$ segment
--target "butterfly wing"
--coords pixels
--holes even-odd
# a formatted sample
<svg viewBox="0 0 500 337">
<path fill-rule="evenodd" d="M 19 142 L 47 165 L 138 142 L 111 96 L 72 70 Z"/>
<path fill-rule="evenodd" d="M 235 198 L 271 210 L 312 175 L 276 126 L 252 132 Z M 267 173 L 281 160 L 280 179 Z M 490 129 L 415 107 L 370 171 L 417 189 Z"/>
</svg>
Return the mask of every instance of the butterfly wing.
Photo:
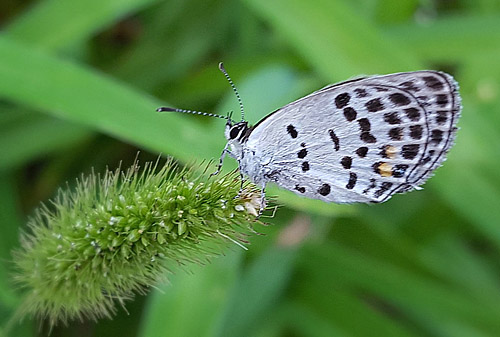
<svg viewBox="0 0 500 337">
<path fill-rule="evenodd" d="M 260 158 L 265 180 L 272 181 L 282 187 L 308 197 L 341 203 L 360 202 L 383 202 L 395 193 L 409 191 L 424 183 L 438 166 L 445 160 L 445 156 L 453 143 L 461 107 L 458 85 L 450 75 L 434 71 L 418 71 L 358 79 L 328 86 L 273 112 L 258 123 L 252 130 L 245 145 Z"/>
</svg>

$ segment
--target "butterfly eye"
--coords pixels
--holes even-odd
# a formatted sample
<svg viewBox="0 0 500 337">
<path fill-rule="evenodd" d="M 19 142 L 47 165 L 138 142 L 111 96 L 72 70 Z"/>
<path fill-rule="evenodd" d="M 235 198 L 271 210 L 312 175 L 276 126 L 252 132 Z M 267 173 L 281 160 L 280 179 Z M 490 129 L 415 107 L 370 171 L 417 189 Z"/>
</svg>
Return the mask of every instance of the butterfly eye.
<svg viewBox="0 0 500 337">
<path fill-rule="evenodd" d="M 230 139 L 236 139 L 239 134 L 241 130 L 241 126 L 235 126 L 237 127 L 233 127 L 230 131 Z"/>
</svg>

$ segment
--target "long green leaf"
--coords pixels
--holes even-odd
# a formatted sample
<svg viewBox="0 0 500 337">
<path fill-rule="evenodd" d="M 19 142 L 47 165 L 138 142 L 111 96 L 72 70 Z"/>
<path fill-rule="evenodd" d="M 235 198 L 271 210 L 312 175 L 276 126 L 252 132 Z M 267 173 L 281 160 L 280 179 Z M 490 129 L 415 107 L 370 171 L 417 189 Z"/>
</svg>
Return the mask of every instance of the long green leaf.
<svg viewBox="0 0 500 337">
<path fill-rule="evenodd" d="M 11 23 L 6 29 L 5 33 L 10 37 L 27 43 L 37 48 L 53 51 L 62 49 L 84 40 L 104 27 L 132 12 L 156 2 L 158 0 L 76 0 L 70 1 L 44 0 L 37 3 L 35 7 Z"/>
<path fill-rule="evenodd" d="M 385 36 L 366 20 L 359 16 L 346 4 L 342 1 L 314 0 L 310 1 L 292 0 L 278 0 L 274 1 L 258 0 L 244 0 L 247 4 L 269 22 L 272 26 L 285 35 L 287 40 L 301 56 L 315 68 L 318 73 L 329 79 L 345 79 L 356 75 L 370 73 L 388 73 L 419 68 L 419 63 L 415 57 Z"/>
<path fill-rule="evenodd" d="M 140 0 L 68 1 L 61 1 L 45 0 L 37 3 L 34 7 L 15 18 L 8 24 L 3 33 L 11 38 L 30 44 L 32 47 L 50 52 L 54 52 L 66 49 L 86 40 L 93 34 L 128 14 L 150 5 L 157 0 Z M 59 119 L 54 119 L 47 116 L 33 116 L 32 121 L 20 120 L 18 125 L 13 129 L 1 134 L 2 158 L 0 168 L 13 167 L 33 159 L 73 145 L 89 137 L 89 131 L 73 123 L 68 123 Z"/>
<path fill-rule="evenodd" d="M 456 62 L 457 59 L 465 61 L 472 56 L 493 51 L 500 55 L 500 27 L 499 23 L 500 19 L 500 15 L 471 15 L 469 16 L 453 16 L 443 17 L 423 23 L 413 22 L 407 22 L 387 27 L 383 30 L 388 37 L 395 41 L 420 58 L 430 60 L 436 62 Z"/>
<path fill-rule="evenodd" d="M 9 39 L 0 37 L 0 96 L 4 98 L 54 115 L 110 134 L 118 138 L 125 139 L 154 151 L 171 154 L 183 160 L 188 160 L 194 156 L 204 158 L 209 154 L 219 153 L 221 147 L 216 146 L 206 129 L 194 122 L 192 118 L 175 114 L 162 115 L 155 113 L 155 109 L 163 104 L 158 100 L 134 90 L 84 66 L 52 57 Z"/>
<path fill-rule="evenodd" d="M 17 108 L 17 111 L 12 111 L 12 118 L 10 122 L 0 124 L 0 152 L 2 156 L 0 160 L 0 170 L 16 167 L 35 158 L 40 158 L 46 155 L 62 150 L 70 148 L 90 138 L 93 132 L 79 125 L 41 114 L 19 112 Z"/>
</svg>

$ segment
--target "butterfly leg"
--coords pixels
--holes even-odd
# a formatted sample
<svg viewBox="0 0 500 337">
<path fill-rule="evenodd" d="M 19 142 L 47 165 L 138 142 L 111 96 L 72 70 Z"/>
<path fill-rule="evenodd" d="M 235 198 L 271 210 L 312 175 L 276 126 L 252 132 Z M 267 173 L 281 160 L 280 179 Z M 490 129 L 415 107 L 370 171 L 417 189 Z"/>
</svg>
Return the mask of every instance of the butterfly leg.
<svg viewBox="0 0 500 337">
<path fill-rule="evenodd" d="M 240 169 L 239 171 L 240 175 L 240 188 L 238 194 L 233 198 L 236 199 L 242 197 L 243 191 L 245 180 L 244 176 Z M 241 167 L 240 161 L 238 159 L 238 166 Z M 227 152 L 229 152 L 228 150 Z"/>
<path fill-rule="evenodd" d="M 213 176 L 217 175 L 220 173 L 223 163 L 223 161 L 226 155 L 227 154 L 231 155 L 231 153 L 228 149 L 229 145 L 227 142 L 222 152 L 220 157 L 218 167 L 217 165 L 217 170 L 213 173 L 210 175 Z"/>
<path fill-rule="evenodd" d="M 239 171 L 240 175 L 240 181 L 241 179 L 240 189 L 238 194 L 241 195 L 243 191 L 243 187 L 245 180 L 243 173 L 242 174 L 241 170 Z"/>
<path fill-rule="evenodd" d="M 266 184 L 264 182 L 261 189 L 261 195 L 260 206 L 257 218 L 260 218 L 266 206 L 265 191 Z"/>
</svg>

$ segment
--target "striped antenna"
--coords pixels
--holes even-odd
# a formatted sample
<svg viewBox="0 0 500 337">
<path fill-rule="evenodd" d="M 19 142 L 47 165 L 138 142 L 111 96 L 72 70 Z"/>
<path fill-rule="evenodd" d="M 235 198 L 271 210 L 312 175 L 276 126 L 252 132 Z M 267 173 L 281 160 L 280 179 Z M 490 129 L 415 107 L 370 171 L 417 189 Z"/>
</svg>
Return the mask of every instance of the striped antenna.
<svg viewBox="0 0 500 337">
<path fill-rule="evenodd" d="M 189 110 L 181 109 L 166 107 L 161 107 L 155 110 L 158 112 L 178 112 L 185 113 L 194 114 L 212 117 L 215 117 L 223 119 L 230 120 L 230 114 L 227 115 L 229 116 L 224 116 L 212 113 L 208 113 L 204 112 Z"/>
<path fill-rule="evenodd" d="M 244 109 L 242 101 L 240 96 L 234 84 L 224 67 L 222 62 L 219 63 L 219 68 L 220 70 L 225 76 L 233 90 L 237 98 L 239 105 L 240 105 L 241 115 L 242 118 L 241 121 L 244 121 Z"/>
</svg>

